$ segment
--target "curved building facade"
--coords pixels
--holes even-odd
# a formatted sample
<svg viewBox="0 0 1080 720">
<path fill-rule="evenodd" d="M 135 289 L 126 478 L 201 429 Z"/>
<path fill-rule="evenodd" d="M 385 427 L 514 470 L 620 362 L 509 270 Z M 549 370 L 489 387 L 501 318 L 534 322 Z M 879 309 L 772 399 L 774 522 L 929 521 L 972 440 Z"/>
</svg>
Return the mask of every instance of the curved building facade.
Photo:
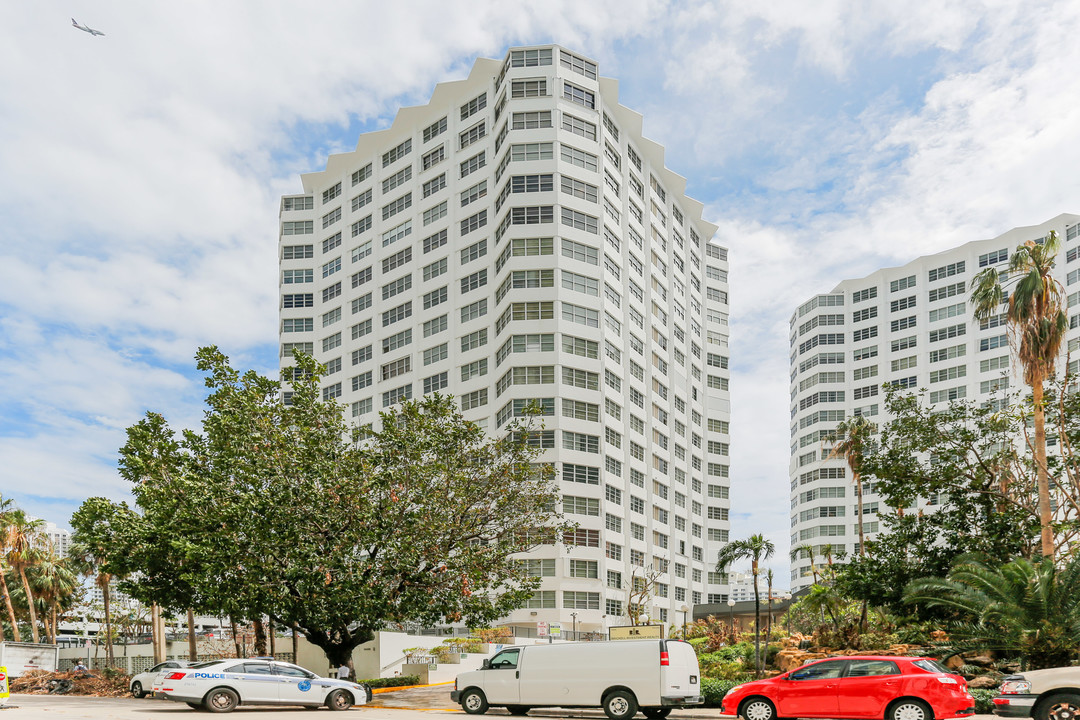
<svg viewBox="0 0 1080 720">
<path fill-rule="evenodd" d="M 543 461 L 555 463 L 566 514 L 581 528 L 556 545 L 540 546 L 523 558 L 544 583 L 529 605 L 506 620 L 518 626 L 557 622 L 591 633 L 624 623 L 631 612 L 668 624 L 680 622 L 687 606 L 725 597 L 727 590 L 710 562 L 728 535 L 729 394 L 727 249 L 712 241 L 716 227 L 701 218 L 702 204 L 685 196 L 685 179 L 666 169 L 663 147 L 642 137 L 642 117 L 618 103 L 617 81 L 599 76 L 596 63 L 557 45 L 511 49 L 503 60 L 478 59 L 466 80 L 438 84 L 426 105 L 401 109 L 390 128 L 361 136 L 354 152 L 331 156 L 324 171 L 303 175 L 303 193 L 282 198 L 280 218 L 281 364 L 287 367 L 294 346 L 310 352 L 327 368 L 323 394 L 345 404 L 349 418 L 361 425 L 377 422 L 379 411 L 403 399 L 437 391 L 456 396 L 466 417 L 497 435 L 534 400 L 544 411 Z M 644 608 L 628 608 L 631 577 L 649 572 L 656 586 Z"/>
<path fill-rule="evenodd" d="M 1080 311 L 1080 216 L 1063 214 L 1039 226 L 1016 228 L 993 239 L 976 241 L 933 255 L 921 257 L 901 267 L 883 269 L 860 279 L 844 280 L 828 293 L 808 299 L 790 318 L 790 508 L 792 548 L 808 544 L 820 559 L 826 552 L 858 554 L 858 513 L 862 510 L 866 537 L 872 539 L 879 529 L 879 514 L 889 510 L 878 498 L 871 483 L 864 483 L 863 508 L 858 508 L 849 469 L 843 459 L 826 460 L 829 451 L 821 442 L 839 422 L 861 414 L 885 423 L 883 382 L 914 390 L 926 388 L 928 402 L 935 404 L 963 398 L 1000 402 L 1005 389 L 1021 380 L 1014 375 L 1003 316 L 981 323 L 974 321 L 969 296 L 970 281 L 981 269 L 991 266 L 1005 267 L 1014 248 L 1029 240 L 1040 242 L 1053 230 L 1063 240 L 1056 271 L 1069 296 L 1070 313 Z M 792 563 L 791 580 L 793 592 L 812 584 L 809 554 L 805 551 Z M 1068 347 L 1075 350 L 1080 336 L 1080 315 L 1071 315 Z M 917 508 L 932 511 L 935 498 L 920 498 Z"/>
</svg>

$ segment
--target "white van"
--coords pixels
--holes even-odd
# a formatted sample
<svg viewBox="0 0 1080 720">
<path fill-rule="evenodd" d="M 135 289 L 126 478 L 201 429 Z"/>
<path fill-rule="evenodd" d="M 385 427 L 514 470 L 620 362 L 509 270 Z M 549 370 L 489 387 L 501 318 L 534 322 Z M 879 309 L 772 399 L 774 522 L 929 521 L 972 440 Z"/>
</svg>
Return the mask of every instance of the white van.
<svg viewBox="0 0 1080 720">
<path fill-rule="evenodd" d="M 463 673 L 457 677 L 451 699 L 459 703 L 467 714 L 482 714 L 490 707 L 505 707 L 512 715 L 523 715 L 534 707 L 602 707 L 610 720 L 628 720 L 639 710 L 651 720 L 667 717 L 673 707 L 702 705 L 697 657 L 690 644 L 676 640 L 629 640 L 625 641 L 565 643 L 505 648 L 484 663 L 481 670 Z"/>
</svg>

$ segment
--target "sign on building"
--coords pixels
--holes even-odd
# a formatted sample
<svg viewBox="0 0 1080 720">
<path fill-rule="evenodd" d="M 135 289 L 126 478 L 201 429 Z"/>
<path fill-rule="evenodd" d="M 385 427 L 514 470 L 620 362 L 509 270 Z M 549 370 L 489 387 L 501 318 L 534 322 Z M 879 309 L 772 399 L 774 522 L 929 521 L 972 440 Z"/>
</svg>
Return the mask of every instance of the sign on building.
<svg viewBox="0 0 1080 720">
<path fill-rule="evenodd" d="M 663 625 L 639 625 L 637 626 L 618 626 L 609 628 L 609 640 L 653 639 L 664 639 Z"/>
</svg>

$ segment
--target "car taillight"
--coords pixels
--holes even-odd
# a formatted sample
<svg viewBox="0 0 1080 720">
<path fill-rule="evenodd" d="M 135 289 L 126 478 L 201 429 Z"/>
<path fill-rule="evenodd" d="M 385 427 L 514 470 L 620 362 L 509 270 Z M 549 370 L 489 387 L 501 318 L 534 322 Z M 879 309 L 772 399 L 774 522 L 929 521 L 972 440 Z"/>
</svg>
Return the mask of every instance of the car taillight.
<svg viewBox="0 0 1080 720">
<path fill-rule="evenodd" d="M 670 666 L 669 654 L 666 650 L 662 650 L 660 656 L 660 666 Z"/>
<path fill-rule="evenodd" d="M 171 672 L 163 679 L 168 680 L 175 680 L 182 679 L 187 674 L 183 672 Z"/>
<path fill-rule="evenodd" d="M 936 676 L 938 681 L 943 684 L 954 684 L 952 685 L 958 684 L 956 679 L 951 677 L 945 676 L 940 676 Z"/>
<path fill-rule="evenodd" d="M 999 692 L 1002 694 L 1025 694 L 1030 693 L 1031 687 L 1030 682 L 1024 679 L 1014 679 L 1010 680 L 1005 680 L 1002 684 Z"/>
</svg>

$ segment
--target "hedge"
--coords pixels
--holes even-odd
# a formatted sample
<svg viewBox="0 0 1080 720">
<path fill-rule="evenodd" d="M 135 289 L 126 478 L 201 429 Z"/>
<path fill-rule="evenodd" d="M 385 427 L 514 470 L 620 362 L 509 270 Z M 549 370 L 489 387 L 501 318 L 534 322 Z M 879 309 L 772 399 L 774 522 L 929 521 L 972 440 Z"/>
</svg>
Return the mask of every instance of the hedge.
<svg viewBox="0 0 1080 720">
<path fill-rule="evenodd" d="M 976 714 L 991 714 L 993 710 L 992 698 L 998 694 L 998 689 L 969 689 L 969 693 L 975 698 L 975 710 Z"/>
<path fill-rule="evenodd" d="M 420 677 L 415 675 L 407 675 L 387 678 L 365 679 L 357 682 L 365 684 L 374 689 L 376 688 L 397 687 L 420 685 Z"/>
</svg>

